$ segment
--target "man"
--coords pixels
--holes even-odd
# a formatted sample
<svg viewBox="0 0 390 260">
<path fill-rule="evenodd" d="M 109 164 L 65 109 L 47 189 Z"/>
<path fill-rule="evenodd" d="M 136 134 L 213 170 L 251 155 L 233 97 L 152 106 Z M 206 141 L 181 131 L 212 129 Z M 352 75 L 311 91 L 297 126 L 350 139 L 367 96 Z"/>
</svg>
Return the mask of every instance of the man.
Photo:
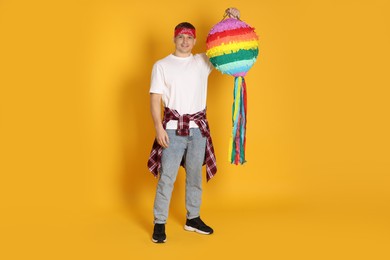
<svg viewBox="0 0 390 260">
<path fill-rule="evenodd" d="M 206 115 L 207 79 L 213 68 L 205 54 L 192 55 L 192 50 L 196 42 L 196 31 L 194 26 L 184 21 L 175 27 L 174 37 L 175 51 L 171 54 L 155 63 L 153 67 L 150 90 L 150 108 L 156 132 L 156 137 L 148 163 L 149 170 L 155 175 L 159 177 L 154 204 L 154 228 L 152 241 L 156 243 L 166 243 L 165 225 L 168 217 L 169 206 L 173 187 L 180 165 L 184 166 L 186 173 L 186 200 L 187 219 L 184 228 L 186 230 L 208 235 L 213 233 L 213 229 L 205 224 L 200 217 L 200 210 L 202 191 L 202 165 L 206 164 L 207 181 L 213 177 L 217 171 L 215 157 Z M 164 117 L 161 121 L 161 101 L 164 106 Z"/>
</svg>

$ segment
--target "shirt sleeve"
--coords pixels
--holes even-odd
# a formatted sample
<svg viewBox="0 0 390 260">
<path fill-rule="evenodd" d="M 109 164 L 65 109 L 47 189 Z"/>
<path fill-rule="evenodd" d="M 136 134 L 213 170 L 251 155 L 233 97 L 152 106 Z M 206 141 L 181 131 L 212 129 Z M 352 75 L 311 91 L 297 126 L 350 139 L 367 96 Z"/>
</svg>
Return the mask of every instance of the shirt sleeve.
<svg viewBox="0 0 390 260">
<path fill-rule="evenodd" d="M 202 53 L 198 55 L 201 57 L 201 58 L 204 64 L 208 74 L 212 72 L 210 71 L 212 71 L 214 67 L 205 53 Z"/>
<path fill-rule="evenodd" d="M 157 62 L 153 67 L 152 72 L 151 78 L 150 93 L 163 94 L 165 84 L 164 83 L 164 78 L 163 71 L 161 67 Z"/>
</svg>

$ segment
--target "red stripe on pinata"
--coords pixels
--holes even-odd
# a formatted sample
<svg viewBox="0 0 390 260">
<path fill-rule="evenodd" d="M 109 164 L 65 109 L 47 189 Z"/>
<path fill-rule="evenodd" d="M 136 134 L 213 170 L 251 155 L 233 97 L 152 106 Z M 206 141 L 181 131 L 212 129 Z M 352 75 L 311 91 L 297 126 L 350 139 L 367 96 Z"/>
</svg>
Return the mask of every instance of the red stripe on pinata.
<svg viewBox="0 0 390 260">
<path fill-rule="evenodd" d="M 219 38 L 222 38 L 228 36 L 232 36 L 244 34 L 250 33 L 254 32 L 254 28 L 249 27 L 247 28 L 241 28 L 230 30 L 225 31 L 216 33 L 211 35 L 208 35 L 207 40 L 207 42 L 209 42 Z"/>
</svg>

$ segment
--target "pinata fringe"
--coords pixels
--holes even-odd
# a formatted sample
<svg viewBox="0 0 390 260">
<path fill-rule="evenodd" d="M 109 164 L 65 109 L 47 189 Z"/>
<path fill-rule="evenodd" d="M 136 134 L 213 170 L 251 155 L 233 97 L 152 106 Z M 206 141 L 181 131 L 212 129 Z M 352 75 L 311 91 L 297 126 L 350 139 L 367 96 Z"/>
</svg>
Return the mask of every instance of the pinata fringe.
<svg viewBox="0 0 390 260">
<path fill-rule="evenodd" d="M 246 162 L 245 157 L 246 135 L 247 109 L 247 98 L 246 85 L 244 77 L 235 77 L 234 82 L 234 100 L 232 108 L 232 119 L 233 123 L 232 134 L 230 139 L 229 150 L 229 158 L 231 163 L 238 164 L 238 163 L 243 164 Z"/>
</svg>

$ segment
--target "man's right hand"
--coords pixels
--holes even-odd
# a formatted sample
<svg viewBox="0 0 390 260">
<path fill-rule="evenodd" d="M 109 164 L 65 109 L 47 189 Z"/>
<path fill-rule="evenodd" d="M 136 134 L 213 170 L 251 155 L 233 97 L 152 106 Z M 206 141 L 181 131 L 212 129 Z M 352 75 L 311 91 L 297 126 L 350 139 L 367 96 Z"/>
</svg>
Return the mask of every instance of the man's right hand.
<svg viewBox="0 0 390 260">
<path fill-rule="evenodd" d="M 169 138 L 167 133 L 165 129 L 161 126 L 156 131 L 156 139 L 159 144 L 160 145 L 164 148 L 167 148 L 169 145 Z"/>
<path fill-rule="evenodd" d="M 152 93 L 150 95 L 150 107 L 153 121 L 156 131 L 156 139 L 159 144 L 160 145 L 166 149 L 169 145 L 169 138 L 167 133 L 163 127 L 161 120 L 161 104 L 162 94 Z"/>
</svg>

